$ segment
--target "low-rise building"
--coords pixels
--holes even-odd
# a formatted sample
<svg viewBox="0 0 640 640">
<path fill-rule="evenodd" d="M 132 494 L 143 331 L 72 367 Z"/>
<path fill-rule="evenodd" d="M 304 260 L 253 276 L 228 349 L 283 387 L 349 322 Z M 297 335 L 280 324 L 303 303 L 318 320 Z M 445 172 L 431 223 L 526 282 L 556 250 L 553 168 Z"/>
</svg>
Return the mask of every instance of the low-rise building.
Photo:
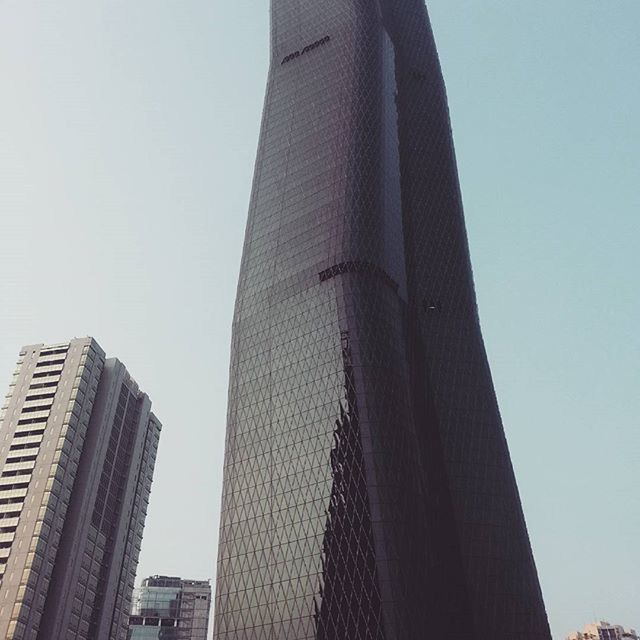
<svg viewBox="0 0 640 640">
<path fill-rule="evenodd" d="M 141 587 L 134 592 L 132 611 L 129 620 L 128 640 L 206 640 L 207 636 L 211 598 L 211 588 L 210 581 L 188 580 L 177 577 L 163 576 L 152 576 L 144 580 Z"/>
<path fill-rule="evenodd" d="M 567 640 L 640 640 L 634 629 L 626 629 L 619 625 L 614 625 L 604 621 L 600 621 L 586 626 L 582 632 L 577 632 L 567 637 Z"/>
</svg>

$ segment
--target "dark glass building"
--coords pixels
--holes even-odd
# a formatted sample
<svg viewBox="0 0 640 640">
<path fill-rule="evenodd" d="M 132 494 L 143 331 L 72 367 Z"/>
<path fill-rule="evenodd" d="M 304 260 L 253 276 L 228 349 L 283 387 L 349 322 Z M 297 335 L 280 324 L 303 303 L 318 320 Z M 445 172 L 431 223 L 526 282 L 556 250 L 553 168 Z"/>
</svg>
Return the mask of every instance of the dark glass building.
<svg viewBox="0 0 640 640">
<path fill-rule="evenodd" d="M 479 326 L 444 85 L 424 0 L 272 0 L 272 57 L 234 319 L 227 438 L 214 631 L 217 640 L 420 640 L 437 637 L 458 640 L 550 640 L 549 628 Z"/>
</svg>

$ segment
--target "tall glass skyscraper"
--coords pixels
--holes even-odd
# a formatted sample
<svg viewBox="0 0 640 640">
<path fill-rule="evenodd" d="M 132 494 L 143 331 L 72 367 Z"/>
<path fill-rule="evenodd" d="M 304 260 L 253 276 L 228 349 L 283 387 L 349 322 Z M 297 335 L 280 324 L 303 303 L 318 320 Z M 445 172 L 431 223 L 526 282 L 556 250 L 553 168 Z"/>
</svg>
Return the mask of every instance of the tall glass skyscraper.
<svg viewBox="0 0 640 640">
<path fill-rule="evenodd" d="M 216 640 L 391 640 L 549 640 L 549 628 L 480 330 L 444 85 L 424 0 L 272 0 L 271 64 L 234 318 L 225 469 L 215 615 Z"/>
</svg>

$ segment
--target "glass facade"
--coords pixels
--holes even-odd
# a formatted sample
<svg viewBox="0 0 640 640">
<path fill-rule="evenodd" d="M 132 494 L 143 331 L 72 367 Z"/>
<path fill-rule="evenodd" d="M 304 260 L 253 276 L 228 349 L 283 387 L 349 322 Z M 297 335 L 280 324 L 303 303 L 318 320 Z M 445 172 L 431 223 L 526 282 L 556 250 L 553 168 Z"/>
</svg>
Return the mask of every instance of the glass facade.
<svg viewBox="0 0 640 640">
<path fill-rule="evenodd" d="M 147 616 L 173 618 L 178 617 L 181 588 L 179 584 L 177 587 L 143 587 L 139 592 L 133 606 L 133 611 L 140 616 Z"/>
<path fill-rule="evenodd" d="M 480 331 L 444 85 L 423 0 L 272 0 L 272 57 L 234 317 L 228 419 L 214 629 L 216 640 L 423 640 L 427 634 L 459 640 L 550 640 L 549 628 Z"/>
<path fill-rule="evenodd" d="M 165 640 L 207 640 L 207 636 L 211 598 L 211 587 L 209 581 L 185 580 L 177 577 L 153 576 L 144 580 L 141 588 L 134 593 L 133 603 L 129 623 L 128 640 L 142 640 L 150 638 Z"/>
</svg>

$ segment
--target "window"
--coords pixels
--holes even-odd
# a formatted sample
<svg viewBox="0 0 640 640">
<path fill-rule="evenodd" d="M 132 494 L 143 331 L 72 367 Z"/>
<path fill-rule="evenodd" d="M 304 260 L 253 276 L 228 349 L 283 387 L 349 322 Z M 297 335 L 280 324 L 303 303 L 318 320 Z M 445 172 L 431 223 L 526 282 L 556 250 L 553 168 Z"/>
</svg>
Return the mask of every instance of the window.
<svg viewBox="0 0 640 640">
<path fill-rule="evenodd" d="M 29 387 L 30 391 L 32 389 L 53 388 L 57 387 L 58 383 L 56 382 L 46 382 L 42 383 L 35 383 L 30 385 Z"/>
<path fill-rule="evenodd" d="M 0 513 L 0 520 L 5 519 L 19 518 L 21 514 L 21 511 L 12 511 L 8 512 Z"/>
<path fill-rule="evenodd" d="M 55 392 L 51 392 L 53 393 L 47 393 L 31 395 L 27 395 L 25 401 L 30 402 L 28 401 L 33 401 L 54 398 L 55 396 Z M 50 383 L 45 383 L 48 384 L 52 384 Z"/>
<path fill-rule="evenodd" d="M 33 378 L 40 378 L 51 377 L 59 375 L 62 371 L 61 368 L 60 370 L 50 371 L 41 372 L 37 372 L 33 374 Z"/>
<path fill-rule="evenodd" d="M 64 364 L 65 360 L 63 359 L 59 359 L 57 360 L 52 360 L 40 361 L 36 364 L 36 368 L 52 366 Z"/>
<path fill-rule="evenodd" d="M 58 355 L 62 354 L 66 354 L 68 349 L 67 347 L 63 347 L 65 348 L 50 349 L 42 350 L 40 353 L 40 357 Z"/>
<path fill-rule="evenodd" d="M 23 443 L 21 444 L 12 444 L 10 447 L 10 451 L 13 451 L 29 449 L 38 448 L 38 444 L 32 443 Z"/>
<path fill-rule="evenodd" d="M 6 460 L 6 464 L 18 463 L 23 462 L 35 461 L 38 455 L 28 455 L 26 456 L 18 456 L 8 457 Z"/>
<path fill-rule="evenodd" d="M 3 471 L 0 477 L 4 478 L 9 477 L 26 476 L 30 476 L 33 470 L 30 469 L 24 469 L 20 470 Z"/>
<path fill-rule="evenodd" d="M 38 429 L 34 429 L 27 431 L 16 432 L 14 435 L 14 440 L 28 437 L 33 436 L 44 434 L 45 428 L 43 427 Z M 12 446 L 10 449 L 14 448 Z"/>
<path fill-rule="evenodd" d="M 50 407 L 53 405 L 48 404 L 50 405 L 40 405 L 32 407 L 27 407 L 22 409 L 22 413 L 31 413 L 43 411 L 47 411 L 52 408 Z"/>
<path fill-rule="evenodd" d="M 40 418 L 27 418 L 21 419 L 18 421 L 18 425 L 42 424 L 46 424 L 47 420 L 47 418 L 42 417 Z"/>
</svg>

